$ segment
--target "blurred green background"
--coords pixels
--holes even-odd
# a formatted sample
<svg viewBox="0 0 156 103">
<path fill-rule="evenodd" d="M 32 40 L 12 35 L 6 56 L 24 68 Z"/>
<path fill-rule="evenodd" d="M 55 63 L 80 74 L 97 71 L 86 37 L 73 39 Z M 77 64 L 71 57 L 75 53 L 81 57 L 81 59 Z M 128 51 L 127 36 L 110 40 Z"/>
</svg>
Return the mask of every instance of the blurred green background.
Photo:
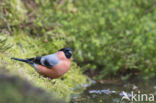
<svg viewBox="0 0 156 103">
<path fill-rule="evenodd" d="M 118 77 L 124 80 L 135 76 L 144 79 L 150 79 L 156 76 L 156 28 L 156 0 L 10 0 L 0 0 L 0 65 L 4 66 L 10 74 L 17 75 L 24 79 L 28 80 L 34 86 L 42 88 L 48 92 L 53 92 L 61 98 L 65 99 L 65 101 L 69 101 L 71 97 L 70 94 L 77 94 L 84 90 L 83 85 L 89 82 L 87 74 L 94 79 L 99 80 L 106 78 L 111 78 Z M 69 72 L 61 78 L 56 80 L 50 80 L 41 76 L 34 71 L 29 65 L 22 63 L 11 61 L 9 57 L 18 57 L 25 58 L 43 55 L 53 53 L 64 46 L 73 49 L 73 60 L 71 68 Z"/>
</svg>

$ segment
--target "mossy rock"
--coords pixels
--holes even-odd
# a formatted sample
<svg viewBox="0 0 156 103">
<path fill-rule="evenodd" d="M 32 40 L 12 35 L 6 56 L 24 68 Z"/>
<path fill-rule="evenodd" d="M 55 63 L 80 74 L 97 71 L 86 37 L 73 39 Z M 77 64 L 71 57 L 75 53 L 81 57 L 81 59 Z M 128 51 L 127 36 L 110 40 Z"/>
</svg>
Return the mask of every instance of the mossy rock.
<svg viewBox="0 0 156 103">
<path fill-rule="evenodd" d="M 0 77 L 0 82 L 1 80 L 0 87 L 0 103 L 63 103 L 65 102 L 61 100 L 56 98 L 54 95 L 48 93 L 42 89 L 41 88 L 37 88 L 31 85 L 28 81 L 24 80 L 18 76 L 11 76 L 11 75 L 7 73 L 3 74 L 1 72 Z"/>
</svg>

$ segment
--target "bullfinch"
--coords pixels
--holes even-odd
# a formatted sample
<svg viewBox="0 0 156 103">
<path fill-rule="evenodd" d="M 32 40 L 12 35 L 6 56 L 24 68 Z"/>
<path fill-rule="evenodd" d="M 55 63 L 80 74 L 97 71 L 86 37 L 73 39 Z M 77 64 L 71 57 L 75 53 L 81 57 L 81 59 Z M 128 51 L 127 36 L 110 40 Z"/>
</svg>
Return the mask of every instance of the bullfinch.
<svg viewBox="0 0 156 103">
<path fill-rule="evenodd" d="M 39 57 L 30 58 L 24 59 L 14 58 L 10 58 L 12 59 L 24 62 L 29 64 L 34 67 L 37 72 L 42 75 L 43 75 L 52 79 L 57 78 L 61 76 L 68 71 L 70 67 L 70 63 L 72 54 L 72 50 L 69 48 L 63 48 L 61 49 L 55 53 L 53 54 L 43 56 Z"/>
</svg>

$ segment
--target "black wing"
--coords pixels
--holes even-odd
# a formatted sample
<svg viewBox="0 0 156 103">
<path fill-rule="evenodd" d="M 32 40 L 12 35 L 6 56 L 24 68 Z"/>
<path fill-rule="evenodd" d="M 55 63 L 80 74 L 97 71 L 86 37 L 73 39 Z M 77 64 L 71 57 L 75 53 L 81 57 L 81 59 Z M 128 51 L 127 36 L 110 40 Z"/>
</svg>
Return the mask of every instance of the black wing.
<svg viewBox="0 0 156 103">
<path fill-rule="evenodd" d="M 37 57 L 33 58 L 27 58 L 27 60 L 31 61 L 37 64 L 40 64 L 41 66 L 41 57 Z"/>
</svg>

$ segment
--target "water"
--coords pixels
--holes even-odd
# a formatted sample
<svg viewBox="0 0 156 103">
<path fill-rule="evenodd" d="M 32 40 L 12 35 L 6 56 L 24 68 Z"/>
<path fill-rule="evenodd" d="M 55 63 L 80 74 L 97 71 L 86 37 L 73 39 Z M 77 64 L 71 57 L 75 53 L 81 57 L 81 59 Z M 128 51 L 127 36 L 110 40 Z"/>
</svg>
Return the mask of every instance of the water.
<svg viewBox="0 0 156 103">
<path fill-rule="evenodd" d="M 128 81 L 124 82 L 120 81 L 106 81 L 94 83 L 90 86 L 87 87 L 87 88 L 82 94 L 73 96 L 72 103 L 151 103 L 156 103 L 156 80 L 147 81 L 143 81 L 139 80 L 141 81 Z M 135 97 L 137 101 L 137 102 L 134 99 L 133 102 L 132 102 L 131 98 L 132 96 L 132 92 L 137 95 Z M 150 97 L 152 96 L 150 94 L 154 95 L 155 102 L 149 102 L 149 98 L 152 100 Z M 126 95 L 131 100 L 125 99 L 124 98 L 121 102 L 122 97 Z M 143 96 L 145 97 L 140 97 L 144 94 L 147 94 Z"/>
</svg>

